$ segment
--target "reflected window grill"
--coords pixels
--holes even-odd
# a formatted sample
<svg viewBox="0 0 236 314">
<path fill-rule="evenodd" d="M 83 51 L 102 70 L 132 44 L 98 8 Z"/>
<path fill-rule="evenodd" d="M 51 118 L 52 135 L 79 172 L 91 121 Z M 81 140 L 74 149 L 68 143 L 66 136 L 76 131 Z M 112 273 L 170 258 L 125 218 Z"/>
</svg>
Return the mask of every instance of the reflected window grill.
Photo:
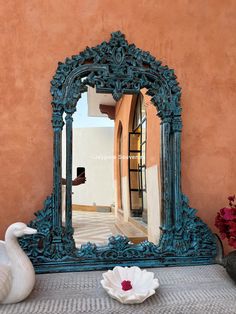
<svg viewBox="0 0 236 314">
<path fill-rule="evenodd" d="M 142 217 L 143 222 L 147 223 L 147 211 L 146 172 L 146 127 L 147 123 L 145 103 L 143 95 L 139 94 L 136 104 L 135 109 L 132 128 L 132 132 L 129 132 L 129 179 L 130 199 L 130 203 L 131 215 L 134 217 Z"/>
</svg>

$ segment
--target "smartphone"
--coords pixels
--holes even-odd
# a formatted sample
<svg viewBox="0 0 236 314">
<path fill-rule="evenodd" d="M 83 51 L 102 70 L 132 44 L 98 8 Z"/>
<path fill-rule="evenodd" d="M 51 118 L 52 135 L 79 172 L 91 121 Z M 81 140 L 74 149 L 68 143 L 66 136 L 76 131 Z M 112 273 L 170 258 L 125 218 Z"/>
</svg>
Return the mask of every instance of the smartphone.
<svg viewBox="0 0 236 314">
<path fill-rule="evenodd" d="M 77 167 L 77 177 L 80 176 L 83 172 L 84 174 L 84 178 L 85 176 L 85 167 Z"/>
</svg>

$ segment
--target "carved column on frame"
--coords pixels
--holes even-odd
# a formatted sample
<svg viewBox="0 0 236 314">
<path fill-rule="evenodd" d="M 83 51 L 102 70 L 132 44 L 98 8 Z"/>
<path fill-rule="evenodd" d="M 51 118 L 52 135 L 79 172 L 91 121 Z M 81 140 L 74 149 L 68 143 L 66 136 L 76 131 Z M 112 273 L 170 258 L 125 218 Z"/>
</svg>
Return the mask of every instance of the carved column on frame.
<svg viewBox="0 0 236 314">
<path fill-rule="evenodd" d="M 81 93 L 87 91 L 87 87 L 82 82 L 79 73 L 75 73 L 70 81 L 70 86 L 64 96 L 65 102 L 64 110 L 66 114 L 66 119 L 65 117 L 66 125 L 66 194 L 65 217 L 65 222 L 66 232 L 70 238 L 73 234 L 72 221 L 72 163 L 73 141 L 73 131 L 72 127 L 73 123 L 73 115 L 76 110 L 76 106 L 78 101 L 81 97 Z"/>
<path fill-rule="evenodd" d="M 65 218 L 65 222 L 66 230 L 70 232 L 71 230 L 72 232 L 72 150 L 73 138 L 72 125 L 73 121 L 72 114 L 74 113 L 68 112 L 65 119 L 66 121 L 66 197 Z"/>
<path fill-rule="evenodd" d="M 53 166 L 53 186 L 54 204 L 55 212 L 53 216 L 53 226 L 54 230 L 59 228 L 60 229 L 62 225 L 62 221 L 61 198 L 61 175 L 62 171 L 61 164 L 61 135 L 64 122 L 63 122 L 61 106 L 59 108 L 55 107 L 53 109 L 52 122 L 54 134 L 54 142 L 53 153 L 54 157 Z"/>
<path fill-rule="evenodd" d="M 180 116 L 175 116 L 172 121 L 173 139 L 173 173 L 174 175 L 173 180 L 173 184 L 174 206 L 174 210 L 175 228 L 177 232 L 181 229 L 182 225 L 182 203 L 181 182 L 181 137 L 182 125 L 182 121 Z"/>
<path fill-rule="evenodd" d="M 162 184 L 162 222 L 163 220 L 162 226 L 162 230 L 164 231 L 168 230 L 172 227 L 173 221 L 172 222 L 171 201 L 171 169 L 170 148 L 171 150 L 170 143 L 170 130 L 171 130 L 170 126 L 171 118 L 168 117 L 163 119 L 161 123 L 161 140 L 162 144 L 161 145 L 162 149 L 161 152 Z"/>
</svg>

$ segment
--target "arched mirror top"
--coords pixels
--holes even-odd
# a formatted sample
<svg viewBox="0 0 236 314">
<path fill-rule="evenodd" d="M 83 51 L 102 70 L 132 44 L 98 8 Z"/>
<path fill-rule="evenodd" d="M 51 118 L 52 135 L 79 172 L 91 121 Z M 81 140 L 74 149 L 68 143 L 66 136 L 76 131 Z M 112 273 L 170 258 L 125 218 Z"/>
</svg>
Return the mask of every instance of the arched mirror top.
<svg viewBox="0 0 236 314">
<path fill-rule="evenodd" d="M 59 62 L 58 67 L 51 83 L 51 93 L 53 98 L 52 103 L 54 111 L 64 111 L 72 114 L 75 110 L 77 101 L 81 97 L 81 93 L 87 90 L 87 85 L 95 87 L 98 93 L 111 93 L 117 102 L 124 94 L 138 94 L 142 88 L 146 88 L 153 104 L 157 107 L 158 115 L 163 119 L 181 115 L 181 108 L 180 103 L 181 89 L 174 73 L 174 70 L 164 66 L 149 53 L 138 48 L 133 44 L 129 44 L 126 40 L 124 34 L 118 31 L 111 34 L 111 38 L 109 42 L 103 42 L 95 47 L 87 48 L 79 54 L 66 59 L 64 63 Z"/>
<path fill-rule="evenodd" d="M 117 264 L 125 266 L 136 264 L 142 267 L 192 265 L 207 264 L 215 262 L 216 252 L 216 239 L 207 225 L 196 216 L 196 210 L 189 206 L 188 198 L 182 193 L 181 180 L 181 131 L 182 127 L 180 99 L 181 91 L 173 70 L 163 65 L 147 52 L 141 50 L 133 44 L 129 44 L 121 32 L 113 32 L 109 42 L 104 42 L 93 48 L 88 47 L 79 54 L 66 59 L 64 63 L 60 62 L 51 83 L 52 104 L 53 110 L 52 122 L 54 131 L 54 141 L 53 188 L 52 195 L 46 199 L 44 208 L 36 213 L 36 218 L 28 224 L 38 230 L 38 234 L 30 238 L 21 239 L 21 244 L 33 262 L 38 272 L 101 269 L 112 267 Z M 160 161 L 156 162 L 155 167 L 150 167 L 147 181 L 146 166 L 146 130 L 134 140 L 135 147 L 131 148 L 130 134 L 135 132 L 132 128 L 123 129 L 123 135 L 130 141 L 125 144 L 131 158 L 133 153 L 138 153 L 139 160 L 144 156 L 145 163 L 126 164 L 129 174 L 129 191 L 138 193 L 130 195 L 130 208 L 134 217 L 140 215 L 139 209 L 142 208 L 142 218 L 145 223 L 149 208 L 144 204 L 154 204 L 151 219 L 155 217 L 158 223 L 153 225 L 154 242 L 146 241 L 136 244 L 123 235 L 111 236 L 105 246 L 99 246 L 90 242 L 82 244 L 80 248 L 76 248 L 73 237 L 72 212 L 72 194 L 73 114 L 76 110 L 77 103 L 83 92 L 87 91 L 88 86 L 95 88 L 97 93 L 111 94 L 117 103 L 126 94 L 137 95 L 145 90 L 157 110 L 157 115 L 161 118 L 159 151 Z M 62 129 L 65 121 L 66 136 L 66 180 L 62 179 Z M 157 176 L 153 169 L 158 169 L 160 176 L 160 210 L 157 216 L 156 199 L 152 196 L 159 196 L 159 185 L 156 184 L 156 192 L 152 185 Z M 65 180 L 65 209 L 62 213 L 62 184 Z M 123 199 L 122 188 L 122 181 L 116 191 L 120 191 L 120 205 Z M 130 102 L 129 112 L 126 117 L 131 117 L 132 107 Z M 132 171 L 139 175 L 130 177 Z M 157 236 L 157 227 L 162 232 Z M 62 219 L 65 211 L 65 224 Z M 154 138 L 157 134 L 149 132 Z M 119 170 L 123 165 L 117 165 Z M 82 168 L 85 174 L 84 166 L 76 169 Z M 134 101 L 138 97 L 132 97 Z M 132 195 L 138 195 L 137 199 Z"/>
</svg>

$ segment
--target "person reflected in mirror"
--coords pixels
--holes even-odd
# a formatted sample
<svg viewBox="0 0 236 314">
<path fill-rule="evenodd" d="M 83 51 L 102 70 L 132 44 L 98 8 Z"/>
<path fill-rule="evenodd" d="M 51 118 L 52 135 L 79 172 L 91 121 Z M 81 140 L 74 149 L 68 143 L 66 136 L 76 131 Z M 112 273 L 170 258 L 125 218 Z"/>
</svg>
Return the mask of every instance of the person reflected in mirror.
<svg viewBox="0 0 236 314">
<path fill-rule="evenodd" d="M 77 186 L 85 183 L 86 181 L 85 172 L 82 172 L 82 173 L 73 180 L 72 179 L 72 184 L 73 186 Z M 61 181 L 62 185 L 66 185 L 66 179 L 64 178 L 63 177 Z"/>
<path fill-rule="evenodd" d="M 73 180 L 72 181 L 72 185 L 74 186 L 78 185 L 83 184 L 86 182 L 85 172 L 83 172 Z"/>
</svg>

